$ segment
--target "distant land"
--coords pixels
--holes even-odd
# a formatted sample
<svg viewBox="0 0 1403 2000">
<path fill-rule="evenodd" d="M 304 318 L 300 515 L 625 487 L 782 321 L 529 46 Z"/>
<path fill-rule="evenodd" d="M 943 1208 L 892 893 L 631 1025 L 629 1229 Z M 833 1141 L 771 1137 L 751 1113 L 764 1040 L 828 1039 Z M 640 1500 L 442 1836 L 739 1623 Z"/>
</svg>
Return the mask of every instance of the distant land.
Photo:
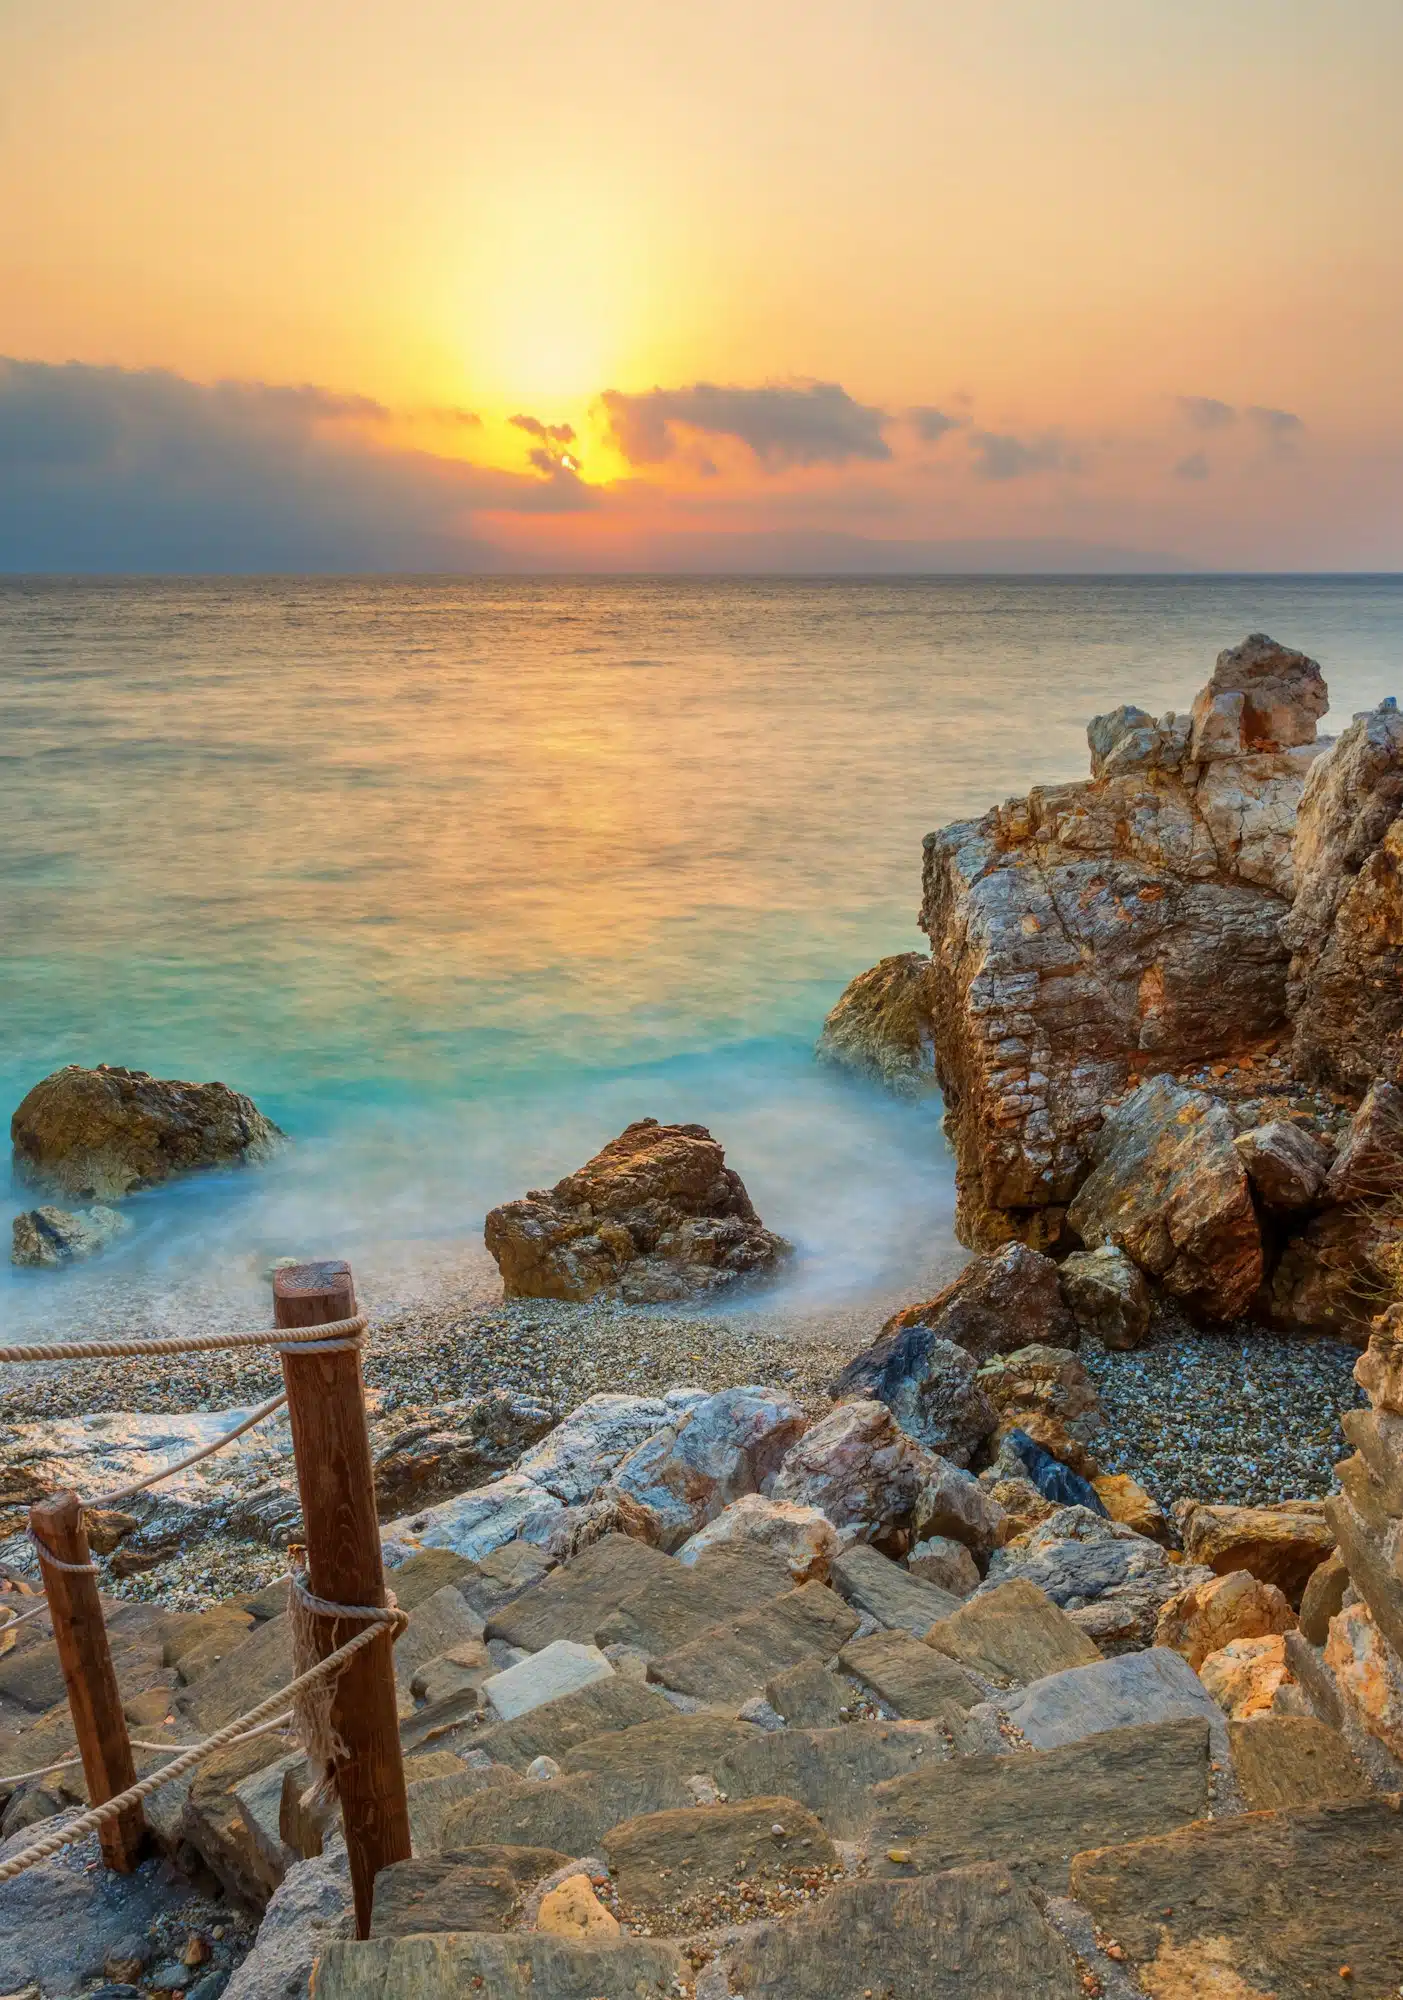
<svg viewBox="0 0 1403 2000">
<path fill-rule="evenodd" d="M 870 538 L 833 531 L 774 531 L 749 534 L 666 534 L 633 542 L 617 560 L 593 560 L 589 572 L 669 574 L 923 575 L 1002 574 L 1200 574 L 1205 568 L 1175 554 L 1065 538 L 900 540 Z M 518 566 L 540 571 L 544 566 L 538 557 Z"/>
</svg>

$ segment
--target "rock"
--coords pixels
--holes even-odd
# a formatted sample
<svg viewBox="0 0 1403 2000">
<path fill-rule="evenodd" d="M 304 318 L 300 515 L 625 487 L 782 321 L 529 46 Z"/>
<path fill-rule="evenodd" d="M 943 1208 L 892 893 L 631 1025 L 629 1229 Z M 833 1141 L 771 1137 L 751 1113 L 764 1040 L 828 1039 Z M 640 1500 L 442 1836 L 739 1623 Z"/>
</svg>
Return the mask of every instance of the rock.
<svg viewBox="0 0 1403 2000">
<path fill-rule="evenodd" d="M 517 1460 L 514 1471 L 569 1506 L 585 1502 L 610 1478 L 624 1459 L 657 1432 L 674 1427 L 685 1415 L 707 1399 L 705 1391 L 680 1389 L 655 1397 L 603 1392 L 590 1396 Z"/>
<path fill-rule="evenodd" d="M 724 1547 L 754 1545 L 757 1550 L 781 1558 L 795 1584 L 826 1580 L 832 1560 L 843 1546 L 837 1529 L 820 1508 L 750 1494 L 733 1503 L 677 1551 L 677 1562 L 690 1566 Z"/>
<path fill-rule="evenodd" d="M 915 1097 L 934 1089 L 932 1005 L 932 968 L 929 958 L 919 952 L 890 956 L 850 982 L 825 1020 L 815 1051 L 819 1060 L 875 1080 L 900 1096 Z"/>
<path fill-rule="evenodd" d="M 854 1838 L 872 1822 L 872 1790 L 879 1782 L 948 1762 L 950 1752 L 941 1731 L 929 1725 L 884 1721 L 849 1723 L 839 1728 L 791 1729 L 769 1732 L 750 1730 L 745 1744 L 728 1750 L 710 1767 L 722 1794 L 730 1799 L 777 1795 L 796 1799 L 817 1815 L 834 1839 Z"/>
<path fill-rule="evenodd" d="M 1206 1657 L 1197 1670 L 1205 1688 L 1232 1719 L 1241 1720 L 1270 1712 L 1276 1691 L 1290 1679 L 1282 1634 L 1232 1640 L 1224 1647 Z"/>
<path fill-rule="evenodd" d="M 1275 1585 L 1263 1582 L 1244 1569 L 1194 1584 L 1166 1600 L 1159 1613 L 1154 1634 L 1155 1646 L 1175 1650 L 1194 1668 L 1234 1640 L 1282 1634 L 1296 1627 L 1296 1619 L 1285 1596 Z"/>
<path fill-rule="evenodd" d="M 733 1614 L 752 1609 L 794 1587 L 787 1566 L 755 1545 L 722 1544 L 693 1564 L 673 1562 L 624 1591 L 610 1612 L 595 1625 L 594 1640 L 614 1659 L 622 1648 L 640 1662 L 670 1651 Z"/>
<path fill-rule="evenodd" d="M 392 1863 L 375 1876 L 371 1937 L 378 1939 L 440 1932 L 505 1930 L 513 1914 L 522 1880 L 509 1865 L 490 1865 L 455 1857 L 432 1856 Z M 532 1857 L 532 1865 L 548 1873 L 564 1859 L 544 1850 L 502 1849 L 501 1856 Z"/>
<path fill-rule="evenodd" d="M 1127 1474 L 1109 1474 L 1098 1477 L 1093 1483 L 1096 1496 L 1109 1518 L 1156 1542 L 1168 1544 L 1171 1534 L 1170 1524 L 1157 1503 L 1144 1487 Z"/>
<path fill-rule="evenodd" d="M 1338 1733 L 1315 1719 L 1257 1714 L 1248 1721 L 1233 1722 L 1229 1727 L 1231 1761 L 1248 1811 L 1252 1813 L 1370 1797 L 1371 1788 L 1365 1775 Z"/>
<path fill-rule="evenodd" d="M 1313 1570 L 1302 1595 L 1299 1624 L 1301 1632 L 1311 1645 L 1321 1647 L 1325 1646 L 1331 1621 L 1342 1610 L 1344 1594 L 1350 1583 L 1348 1567 L 1337 1551 Z"/>
<path fill-rule="evenodd" d="M 266 1908 L 252 1952 L 234 1973 L 225 1991 L 228 2000 L 308 2000 L 312 1973 L 321 1954 L 339 1937 L 354 1937 L 354 1911 L 345 1847 L 338 1835 L 321 1856 L 293 1864 Z"/>
<path fill-rule="evenodd" d="M 976 1378 L 978 1363 L 966 1349 L 938 1336 L 929 1325 L 915 1324 L 896 1329 L 854 1359 L 833 1383 L 832 1394 L 838 1399 L 877 1399 L 888 1406 L 901 1430 L 954 1463 L 965 1467 L 997 1423 L 997 1414 Z"/>
<path fill-rule="evenodd" d="M 1395 1305 L 1373 1324 L 1367 1349 L 1355 1365 L 1354 1379 L 1366 1392 L 1375 1411 L 1403 1416 L 1403 1310 Z M 1403 1512 L 1403 1498 L 1393 1511 Z"/>
<path fill-rule="evenodd" d="M 850 1640 L 837 1655 L 841 1669 L 868 1686 L 895 1715 L 908 1720 L 934 1720 L 958 1730 L 962 1714 L 975 1706 L 983 1697 L 984 1687 L 970 1672 L 906 1630 L 897 1628 Z"/>
<path fill-rule="evenodd" d="M 1352 1092 L 1365 1092 L 1377 1078 L 1403 1083 L 1403 991 L 1398 968 L 1403 935 L 1403 828 L 1397 821 L 1403 802 L 1403 718 L 1392 699 L 1358 718 L 1312 766 L 1299 809 L 1294 847 L 1297 894 L 1281 933 L 1292 954 L 1287 996 L 1294 1027 L 1293 1059 L 1300 1073 Z"/>
<path fill-rule="evenodd" d="M 1076 1504 L 1090 1505 L 1093 1511 L 1102 1511 L 1091 1482 L 1100 1476 L 1102 1468 L 1082 1440 L 1059 1419 L 1034 1409 L 1005 1418 L 989 1443 L 994 1455 L 992 1465 L 1017 1477 L 1029 1472 L 1036 1482 L 1041 1475 L 1031 1474 L 1031 1467 L 1049 1457 L 1078 1477 L 1081 1483 L 1076 1495 Z"/>
<path fill-rule="evenodd" d="M 1011 1477 L 1000 1473 L 997 1468 L 991 1468 L 980 1478 L 990 1499 L 1002 1512 L 1000 1540 L 1007 1541 L 1026 1532 L 1052 1516 L 1064 1502 L 1049 1499 L 1025 1476 Z"/>
<path fill-rule="evenodd" d="M 405 1536 L 427 1548 L 445 1548 L 476 1562 L 517 1538 L 544 1542 L 564 1510 L 560 1499 L 517 1472 L 510 1474 L 411 1516 L 389 1524 L 384 1532 L 389 1539 Z"/>
<path fill-rule="evenodd" d="M 917 1542 L 936 1537 L 961 1542 L 971 1553 L 977 1563 L 985 1562 L 1004 1537 L 1004 1515 L 996 1500 L 980 1483 L 963 1470 L 936 1458 L 929 1477 L 917 1500 L 912 1518 L 912 1539 Z"/>
<path fill-rule="evenodd" d="M 790 1449 L 770 1488 L 773 1501 L 819 1508 L 834 1525 L 843 1543 L 859 1540 L 904 1550 L 912 1515 L 922 1491 L 941 1462 L 900 1429 L 887 1405 L 874 1400 L 844 1403 L 819 1420 Z"/>
<path fill-rule="evenodd" d="M 668 1524 L 664 1517 L 609 1482 L 600 1487 L 589 1500 L 567 1507 L 552 1521 L 543 1539 L 547 1554 L 557 1563 L 566 1563 L 594 1543 L 610 1535 L 622 1535 L 659 1549 L 668 1537 Z"/>
<path fill-rule="evenodd" d="M 617 1919 L 599 1902 L 587 1874 L 578 1873 L 569 1877 L 540 1900 L 535 1929 L 539 1932 L 577 1938 L 618 1937 L 621 1928 Z"/>
<path fill-rule="evenodd" d="M 1331 1166 L 1331 1155 L 1318 1139 L 1300 1125 L 1278 1119 L 1240 1134 L 1233 1141 L 1257 1196 L 1269 1207 L 1287 1213 L 1310 1207 L 1318 1199 Z"/>
<path fill-rule="evenodd" d="M 646 1544 L 624 1535 L 610 1535 L 589 1546 L 564 1566 L 555 1569 L 488 1615 L 484 1635 L 534 1652 L 564 1638 L 589 1646 L 603 1621 L 635 1589 L 658 1577 L 671 1577 L 676 1569 L 672 1559 Z"/>
<path fill-rule="evenodd" d="M 1270 1324 L 1284 1331 L 1314 1334 L 1329 1333 L 1363 1346 L 1382 1298 L 1393 1290 L 1398 1257 L 1403 1254 L 1403 1222 L 1387 1208 L 1369 1203 L 1330 1208 L 1312 1218 L 1305 1229 L 1288 1240 L 1265 1293 Z"/>
<path fill-rule="evenodd" d="M 725 1390 L 702 1401 L 636 1447 L 612 1472 L 612 1485 L 654 1511 L 663 1523 L 662 1546 L 673 1550 L 742 1495 L 766 1491 L 787 1453 L 805 1431 L 807 1419 L 801 1407 L 780 1390 L 749 1386 Z"/>
<path fill-rule="evenodd" d="M 899 1350 L 900 1337 L 919 1328 L 974 1355 L 978 1361 L 1033 1345 L 1074 1349 L 1080 1331 L 1062 1296 L 1056 1264 L 1020 1243 L 1007 1243 L 994 1255 L 973 1257 L 956 1279 L 932 1300 L 904 1308 L 885 1323 L 880 1340 L 841 1375 L 834 1392 L 860 1364 L 869 1375 L 886 1368 L 885 1353 L 919 1353 L 919 1342 Z"/>
<path fill-rule="evenodd" d="M 491 1663 L 486 1647 L 479 1642 L 467 1641 L 426 1661 L 414 1671 L 410 1683 L 410 1692 L 417 1701 L 432 1705 L 469 1693 L 480 1696 L 485 1683 L 497 1670 Z"/>
<path fill-rule="evenodd" d="M 69 1197 L 106 1202 L 193 1170 L 251 1164 L 269 1159 L 284 1135 L 247 1098 L 220 1083 L 197 1084 L 152 1078 L 148 1073 L 103 1065 L 91 1070 L 72 1064 L 34 1085 L 12 1116 L 11 1133 L 17 1174 L 32 1184 Z"/>
<path fill-rule="evenodd" d="M 565 1755 L 565 1766 L 570 1775 L 583 1771 L 600 1771 L 628 1778 L 663 1769 L 678 1777 L 711 1773 L 728 1751 L 749 1743 L 758 1733 L 751 1726 L 704 1713 L 682 1714 L 669 1707 L 664 1719 L 596 1735 L 579 1743 Z"/>
<path fill-rule="evenodd" d="M 1036 1414 L 1056 1418 L 1085 1443 L 1101 1424 L 1099 1396 L 1081 1361 L 1072 1350 L 1036 1344 L 991 1358 L 979 1370 L 979 1384 L 1002 1416 Z"/>
<path fill-rule="evenodd" d="M 1078 1506 L 1096 1514 L 1108 1512 L 1090 1480 L 1047 1447 L 1054 1444 L 1070 1456 L 1078 1456 L 1071 1440 L 1047 1419 L 1027 1418 L 1028 1428 L 1015 1424 L 999 1434 L 998 1470 L 1009 1477 L 1024 1478 L 1044 1497 L 1059 1506 Z M 1082 1460 L 1094 1473 L 1100 1470 L 1082 1455 Z M 1048 1442 L 1030 1434 L 1034 1425 Z"/>
<path fill-rule="evenodd" d="M 931 1629 L 926 1642 L 995 1683 L 1035 1681 L 1068 1668 L 1099 1662 L 1102 1656 L 1094 1643 L 1037 1586 L 1018 1578 L 978 1594 Z"/>
<path fill-rule="evenodd" d="M 602 1293 L 644 1302 L 685 1298 L 774 1273 L 791 1254 L 789 1245 L 761 1225 L 739 1176 L 725 1165 L 723 1149 L 702 1125 L 665 1126 L 647 1118 L 631 1125 L 584 1166 L 546 1192 L 536 1191 L 492 1210 L 485 1221 L 485 1241 L 502 1273 L 505 1296 L 585 1299 Z"/>
<path fill-rule="evenodd" d="M 539 1546 L 521 1539 L 515 1539 L 497 1547 L 478 1560 L 463 1561 L 463 1573 L 459 1579 L 459 1587 L 470 1606 L 484 1618 L 548 1574 L 555 1564 Z M 451 1551 L 439 1550 L 425 1553 L 448 1557 Z"/>
<path fill-rule="evenodd" d="M 551 1757 L 565 1767 L 573 1750 L 606 1732 L 627 1730 L 672 1719 L 675 1713 L 660 1691 L 617 1675 L 597 1680 L 532 1710 L 515 1721 L 499 1723 L 470 1734 L 471 1748 L 514 1771 L 524 1772 L 538 1757 Z"/>
<path fill-rule="evenodd" d="M 1357 1603 L 1344 1608 L 1331 1622 L 1325 1648 L 1325 1666 L 1332 1672 L 1340 1695 L 1368 1732 L 1396 1758 L 1403 1758 L 1403 1665 L 1375 1621 L 1367 1604 Z"/>
<path fill-rule="evenodd" d="M 1108 1653 L 1150 1645 L 1161 1608 L 1187 1581 L 1182 1568 L 1171 1563 L 1164 1549 L 1128 1528 L 1077 1506 L 1065 1508 L 1025 1536 L 993 1553 L 984 1590 L 1017 1578 L 1036 1585 Z"/>
<path fill-rule="evenodd" d="M 1210 1725 L 1210 1741 L 1225 1741 L 1221 1712 L 1196 1675 L 1177 1654 L 1158 1647 L 1063 1670 L 998 1698 L 995 1708 L 1037 1750 L 1057 1748 L 1109 1730 L 1195 1718 Z"/>
<path fill-rule="evenodd" d="M 1371 1085 L 1351 1123 L 1349 1130 L 1325 1180 L 1325 1196 L 1332 1202 L 1342 1203 L 1368 1198 L 1382 1198 L 1396 1193 L 1403 1181 L 1403 1090 L 1381 1078 Z"/>
<path fill-rule="evenodd" d="M 1064 1298 L 1074 1314 L 1081 1331 L 1094 1335 L 1110 1350 L 1130 1350 L 1141 1346 L 1149 1331 L 1151 1306 L 1150 1290 L 1141 1271 L 1115 1244 L 1107 1242 L 1090 1251 L 1071 1253 L 1060 1267 L 1060 1280 Z"/>
<path fill-rule="evenodd" d="M 1206 1565 L 1221 1576 L 1235 1570 L 1248 1570 L 1261 1581 L 1275 1584 L 1293 1604 L 1297 1604 L 1312 1572 L 1334 1549 L 1334 1531 L 1318 1511 L 1295 1511 L 1289 1507 L 1259 1508 L 1204 1504 L 1191 1501 L 1176 1508 L 1187 1561 Z"/>
<path fill-rule="evenodd" d="M 914 1544 L 906 1565 L 910 1575 L 958 1598 L 966 1598 L 977 1588 L 981 1580 L 979 1570 L 969 1550 L 961 1542 L 942 1536 L 934 1536 Z"/>
<path fill-rule="evenodd" d="M 26 1267 L 55 1267 L 97 1256 L 131 1226 L 130 1221 L 109 1207 L 97 1206 L 75 1213 L 45 1204 L 13 1218 L 11 1263 Z"/>
<path fill-rule="evenodd" d="M 329 1945 L 318 1968 L 317 2000 L 385 2000 L 386 1995 L 414 1996 L 414 2000 L 457 2000 L 457 1996 L 473 1994 L 491 2000 L 629 2000 L 671 1994 L 679 1984 L 684 1962 L 674 1943 L 652 1938 L 562 1937 L 539 1932 L 490 1933 L 469 1931 Z"/>
<path fill-rule="evenodd" d="M 1194 734 L 1189 755 L 1196 761 L 1206 761 L 1198 745 L 1200 707 L 1206 712 L 1225 697 L 1243 696 L 1238 706 L 1243 750 L 1278 751 L 1316 742 L 1317 723 L 1328 709 L 1328 690 L 1317 663 L 1302 653 L 1283 647 L 1262 633 L 1254 633 L 1237 646 L 1220 652 L 1212 678 L 1194 705 Z"/>
<path fill-rule="evenodd" d="M 382 1512 L 407 1510 L 448 1493 L 461 1493 L 504 1471 L 557 1423 L 557 1413 L 546 1404 L 500 1388 L 482 1396 L 444 1405 L 403 1429 L 380 1450 L 374 1462 L 377 1503 Z"/>
<path fill-rule="evenodd" d="M 851 1606 L 881 1626 L 903 1628 L 922 1638 L 934 1623 L 957 1608 L 960 1599 L 895 1564 L 868 1545 L 857 1543 L 844 1550 L 832 1565 L 832 1584 Z M 967 1550 L 961 1552 L 978 1582 L 978 1573 Z"/>
<path fill-rule="evenodd" d="M 650 1664 L 650 1677 L 664 1686 L 707 1703 L 741 1703 L 762 1690 L 776 1672 L 809 1659 L 827 1660 L 854 1634 L 859 1622 L 857 1614 L 828 1588 L 812 1581 L 762 1607 L 725 1622 Z"/>
<path fill-rule="evenodd" d="M 765 1699 L 785 1726 L 795 1728 L 831 1728 L 840 1726 L 858 1705 L 852 1685 L 839 1675 L 814 1662 L 803 1662 L 778 1673 L 766 1684 Z"/>
<path fill-rule="evenodd" d="M 612 1677 L 614 1669 L 598 1648 L 563 1639 L 550 1643 L 527 1659 L 484 1681 L 482 1691 L 498 1717 L 508 1722 L 560 1697 L 574 1692 L 594 1681 Z"/>
<path fill-rule="evenodd" d="M 794 1873 L 834 1867 L 838 1859 L 831 1840 L 816 1817 L 793 1799 L 775 1796 L 643 1816 L 622 1823 L 605 1835 L 604 1847 L 621 1899 L 629 1909 L 693 1909 L 742 1876 L 749 1882 L 774 1883 Z"/>
<path fill-rule="evenodd" d="M 1264 1276 L 1262 1244 L 1248 1179 L 1235 1147 L 1231 1120 L 1218 1100 L 1156 1076 L 1111 1110 L 1093 1146 L 1092 1170 L 1068 1209 L 1068 1224 L 1090 1246 L 1112 1241 L 1183 1303 L 1208 1318 L 1231 1319 L 1246 1309 Z"/>
</svg>

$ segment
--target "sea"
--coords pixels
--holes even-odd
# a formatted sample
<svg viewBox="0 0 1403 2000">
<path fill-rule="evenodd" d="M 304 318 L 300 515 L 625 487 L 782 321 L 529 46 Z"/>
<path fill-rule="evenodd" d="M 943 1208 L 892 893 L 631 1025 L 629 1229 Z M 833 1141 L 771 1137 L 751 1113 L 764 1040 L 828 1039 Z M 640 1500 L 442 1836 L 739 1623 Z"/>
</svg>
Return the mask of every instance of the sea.
<svg viewBox="0 0 1403 2000">
<path fill-rule="evenodd" d="M 104 1062 L 237 1086 L 283 1127 L 291 1143 L 266 1169 L 206 1174 L 131 1198 L 128 1234 L 99 1261 L 54 1272 L 0 1267 L 0 1339 L 64 1338 L 132 1317 L 183 1325 L 199 1300 L 262 1323 L 274 1259 L 345 1256 L 371 1304 L 411 1303 L 437 1284 L 491 1287 L 480 1231 L 489 1206 L 567 1173 L 635 1117 L 703 1122 L 721 1140 L 762 1215 L 799 1248 L 777 1300 L 798 1316 L 897 1296 L 953 1255 L 953 1172 L 935 1099 L 903 1104 L 815 1065 L 814 1037 L 848 979 L 886 954 L 918 948 L 922 835 L 1032 785 L 1085 774 L 1087 719 L 1121 702 L 1184 710 L 1222 648 L 1259 629 L 1320 659 L 1332 692 L 1331 729 L 1403 686 L 1403 578 L 714 578 L 0 579 L 0 1109 L 62 1064 Z M 0 1231 L 35 1196 L 0 1170 Z"/>
</svg>

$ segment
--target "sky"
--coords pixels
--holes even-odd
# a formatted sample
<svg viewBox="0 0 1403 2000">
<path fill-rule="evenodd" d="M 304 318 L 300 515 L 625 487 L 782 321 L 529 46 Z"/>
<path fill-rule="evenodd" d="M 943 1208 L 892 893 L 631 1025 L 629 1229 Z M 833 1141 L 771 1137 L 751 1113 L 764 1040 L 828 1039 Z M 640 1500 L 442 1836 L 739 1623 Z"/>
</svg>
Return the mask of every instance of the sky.
<svg viewBox="0 0 1403 2000">
<path fill-rule="evenodd" d="M 130 570 L 826 568 L 1403 569 L 1403 119 L 1403 7 L 1393 0 L 1144 0 L 599 0 L 106 0 L 0 0 L 0 570 Z"/>
</svg>

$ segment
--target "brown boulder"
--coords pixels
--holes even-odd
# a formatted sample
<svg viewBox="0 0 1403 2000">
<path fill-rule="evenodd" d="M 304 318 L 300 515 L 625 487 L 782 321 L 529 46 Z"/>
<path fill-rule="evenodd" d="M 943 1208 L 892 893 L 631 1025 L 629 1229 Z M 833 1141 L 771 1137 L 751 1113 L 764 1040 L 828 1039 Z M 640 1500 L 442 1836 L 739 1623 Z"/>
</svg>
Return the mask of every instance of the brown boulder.
<svg viewBox="0 0 1403 2000">
<path fill-rule="evenodd" d="M 1275 1634 L 1232 1640 L 1220 1650 L 1209 1655 L 1199 1664 L 1198 1673 L 1209 1693 L 1229 1717 L 1238 1721 L 1270 1713 L 1277 1691 L 1293 1679 L 1285 1657 L 1284 1636 Z"/>
<path fill-rule="evenodd" d="M 665 1126 L 647 1118 L 634 1123 L 577 1172 L 562 1179 L 550 1191 L 535 1191 L 492 1210 L 485 1219 L 484 1242 L 501 1270 L 505 1296 L 585 1299 L 602 1293 L 642 1302 L 683 1298 L 773 1274 L 791 1253 L 791 1246 L 761 1225 L 739 1175 L 725 1165 L 723 1147 L 699 1124 Z"/>
<path fill-rule="evenodd" d="M 1231 754 L 1283 750 L 1316 742 L 1318 721 L 1328 710 L 1328 690 L 1317 663 L 1304 654 L 1278 644 L 1265 634 L 1257 633 L 1218 655 L 1213 676 L 1194 702 L 1194 736 L 1189 755 L 1199 756 L 1200 718 L 1235 716 L 1239 733 Z"/>
<path fill-rule="evenodd" d="M 1208 1566 L 1220 1576 L 1244 1569 L 1263 1582 L 1274 1583 L 1293 1605 L 1298 1604 L 1311 1573 L 1335 1548 L 1335 1536 L 1318 1503 L 1264 1507 L 1212 1505 L 1187 1500 L 1175 1506 L 1187 1561 Z"/>
<path fill-rule="evenodd" d="M 1188 1587 L 1166 1602 L 1158 1614 L 1153 1643 L 1175 1650 L 1197 1669 L 1206 1658 L 1235 1640 L 1279 1634 L 1295 1629 L 1297 1621 L 1285 1596 L 1276 1586 L 1240 1569 Z"/>
<path fill-rule="evenodd" d="M 1153 1496 L 1134 1478 L 1126 1474 L 1103 1474 L 1091 1482 L 1109 1518 L 1156 1542 L 1167 1545 L 1171 1538 L 1170 1524 Z"/>
<path fill-rule="evenodd" d="M 1265 1292 L 1270 1324 L 1285 1331 L 1334 1334 L 1362 1345 L 1368 1341 L 1372 1324 L 1388 1294 L 1395 1289 L 1403 1256 L 1403 1220 L 1379 1205 L 1355 1204 L 1324 1210 L 1287 1242 Z"/>
<path fill-rule="evenodd" d="M 1288 1212 L 1311 1206 L 1319 1198 L 1331 1166 L 1331 1154 L 1312 1134 L 1298 1124 L 1285 1120 L 1274 1120 L 1239 1134 L 1234 1143 L 1256 1193 L 1266 1206 Z"/>
<path fill-rule="evenodd" d="M 841 1383 L 861 1365 L 872 1366 L 888 1347 L 896 1348 L 911 1329 L 927 1329 L 934 1336 L 967 1350 L 979 1360 L 1035 1344 L 1064 1349 L 1076 1348 L 1080 1337 L 1076 1321 L 1063 1300 L 1056 1265 L 1048 1258 L 1018 1243 L 1007 1243 L 997 1254 L 974 1257 L 956 1279 L 933 1299 L 904 1308 L 887 1320 L 877 1343 L 846 1370 Z"/>
<path fill-rule="evenodd" d="M 1236 1150 L 1231 1119 L 1216 1098 L 1156 1076 L 1111 1111 L 1095 1142 L 1092 1170 L 1068 1210 L 1068 1223 L 1089 1247 L 1112 1242 L 1189 1308 L 1208 1318 L 1229 1319 L 1243 1312 L 1257 1291 L 1263 1276 L 1262 1240 L 1247 1175 Z"/>
<path fill-rule="evenodd" d="M 1346 1138 L 1330 1169 L 1324 1186 L 1327 1200 L 1338 1203 L 1391 1196 L 1403 1188 L 1403 1090 L 1380 1079 L 1371 1085 L 1352 1121 Z"/>
<path fill-rule="evenodd" d="M 827 1016 L 815 1051 L 820 1061 L 870 1077 L 900 1095 L 914 1097 L 934 1089 L 931 961 L 925 954 L 907 953 L 886 958 L 851 982 Z"/>
<path fill-rule="evenodd" d="M 91 1070 L 72 1064 L 34 1085 L 12 1116 L 11 1131 L 16 1171 L 28 1182 L 71 1197 L 105 1202 L 194 1170 L 253 1164 L 269 1158 L 284 1135 L 248 1098 L 219 1082 L 198 1083 L 154 1078 L 147 1073 L 103 1065 Z"/>
<path fill-rule="evenodd" d="M 1146 1279 L 1134 1263 L 1114 1245 L 1107 1242 L 1095 1250 L 1071 1253 L 1059 1267 L 1063 1295 L 1082 1329 L 1095 1335 L 1109 1349 L 1124 1351 L 1139 1347 L 1148 1336 L 1151 1317 L 1151 1295 Z"/>
</svg>

